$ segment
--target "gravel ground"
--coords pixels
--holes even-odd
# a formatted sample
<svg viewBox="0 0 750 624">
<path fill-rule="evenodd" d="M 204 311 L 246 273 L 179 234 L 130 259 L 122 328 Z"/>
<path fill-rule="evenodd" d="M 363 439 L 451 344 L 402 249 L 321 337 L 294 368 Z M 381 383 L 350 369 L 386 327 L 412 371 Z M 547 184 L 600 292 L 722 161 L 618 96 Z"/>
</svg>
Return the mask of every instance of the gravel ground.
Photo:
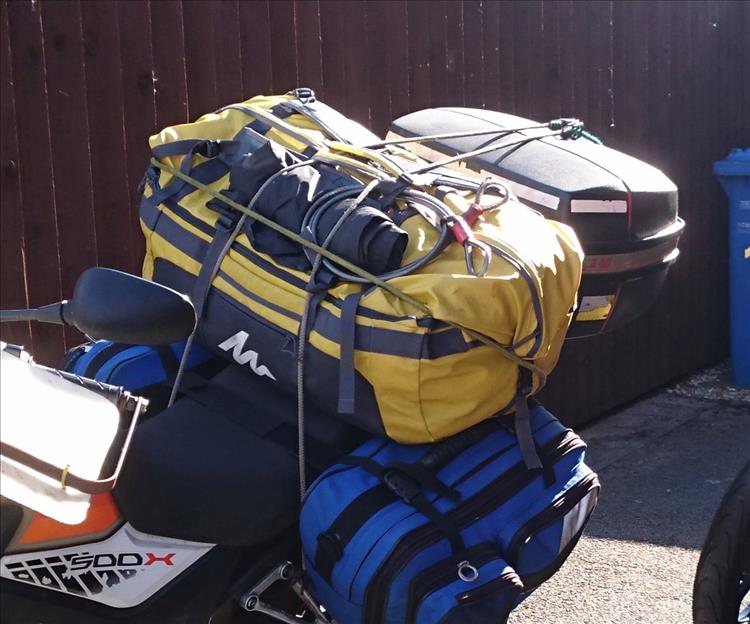
<svg viewBox="0 0 750 624">
<path fill-rule="evenodd" d="M 584 538 L 560 572 L 519 607 L 510 618 L 510 624 L 690 624 L 692 584 L 699 553 L 714 512 L 722 496 L 741 466 L 750 458 L 750 397 L 748 391 L 730 386 L 725 365 L 701 372 L 666 390 L 645 399 L 580 431 L 589 444 L 589 464 L 599 473 L 602 483 L 601 501 Z"/>
</svg>

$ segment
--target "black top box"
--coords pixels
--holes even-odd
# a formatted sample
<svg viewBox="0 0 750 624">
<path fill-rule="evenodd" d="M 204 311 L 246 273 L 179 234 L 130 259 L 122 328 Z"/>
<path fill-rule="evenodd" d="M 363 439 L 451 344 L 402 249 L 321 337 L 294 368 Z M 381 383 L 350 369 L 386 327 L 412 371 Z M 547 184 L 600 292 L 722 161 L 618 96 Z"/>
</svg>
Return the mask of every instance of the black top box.
<svg viewBox="0 0 750 624">
<path fill-rule="evenodd" d="M 685 224 L 677 215 L 677 188 L 661 171 L 637 159 L 584 138 L 569 139 L 547 137 L 505 147 L 449 165 L 472 177 L 491 177 L 503 183 L 523 202 L 549 218 L 565 223 L 575 229 L 586 254 L 579 309 L 568 337 L 586 336 L 615 328 L 636 317 L 653 304 L 669 268 L 679 254 L 677 244 Z M 414 112 L 391 122 L 387 140 L 450 133 L 497 130 L 498 134 L 434 140 L 405 144 L 408 148 L 429 161 L 436 161 L 491 145 L 548 134 L 547 129 L 513 130 L 541 124 L 524 118 L 488 110 L 465 108 L 435 108 Z"/>
</svg>

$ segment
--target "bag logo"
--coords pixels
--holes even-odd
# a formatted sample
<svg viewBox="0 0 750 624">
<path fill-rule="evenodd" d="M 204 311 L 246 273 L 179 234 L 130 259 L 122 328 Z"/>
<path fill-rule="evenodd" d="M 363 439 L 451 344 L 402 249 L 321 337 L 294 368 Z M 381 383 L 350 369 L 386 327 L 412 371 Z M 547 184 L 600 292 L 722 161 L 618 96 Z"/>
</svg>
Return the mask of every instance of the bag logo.
<svg viewBox="0 0 750 624">
<path fill-rule="evenodd" d="M 265 365 L 258 365 L 259 354 L 256 351 L 249 349 L 243 352 L 244 347 L 249 337 L 248 333 L 244 331 L 240 331 L 218 345 L 218 348 L 224 351 L 232 351 L 232 356 L 235 361 L 242 365 L 248 365 L 253 372 L 259 376 L 266 376 L 276 381 L 275 377 Z"/>
</svg>

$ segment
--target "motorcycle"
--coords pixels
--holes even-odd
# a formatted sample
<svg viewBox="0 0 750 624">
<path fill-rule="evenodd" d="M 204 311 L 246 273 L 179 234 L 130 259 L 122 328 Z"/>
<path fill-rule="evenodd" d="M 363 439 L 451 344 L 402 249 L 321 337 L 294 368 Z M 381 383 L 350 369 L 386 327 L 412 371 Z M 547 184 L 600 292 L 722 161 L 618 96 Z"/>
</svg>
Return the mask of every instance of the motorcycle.
<svg viewBox="0 0 750 624">
<path fill-rule="evenodd" d="M 36 364 L 20 347 L 2 344 L 3 419 L 0 588 L 1 620 L 10 623 L 94 623 L 115 622 L 162 623 L 311 622 L 329 624 L 329 619 L 303 587 L 299 571 L 300 550 L 296 527 L 296 489 L 288 480 L 296 477 L 296 452 L 258 434 L 257 422 L 286 421 L 284 414 L 294 414 L 293 400 L 270 395 L 253 374 L 238 379 L 240 367 L 231 367 L 232 387 L 244 387 L 245 397 L 226 396 L 227 375 L 217 374 L 194 393 L 187 391 L 157 420 L 158 403 L 113 386 Z M 165 287 L 118 271 L 97 268 L 86 271 L 77 281 L 73 299 L 34 310 L 2 311 L 1 321 L 27 320 L 69 324 L 91 337 L 138 345 L 164 345 L 187 338 L 194 329 L 195 313 L 188 299 Z M 41 397 L 53 396 L 51 428 L 63 422 L 55 450 L 68 444 L 68 456 L 57 452 L 58 464 L 6 441 L 19 423 L 34 416 L 28 397 Z M 83 448 L 102 444 L 90 428 L 112 408 L 120 420 L 104 441 L 105 446 L 93 477 L 61 463 Z M 311 412 L 311 429 L 325 430 L 330 461 L 358 445 L 361 435 Z M 98 411 L 84 428 L 64 424 L 76 413 L 85 413 L 93 400 Z M 221 409 L 208 410 L 199 402 L 210 396 L 212 402 L 224 392 Z M 310 471 L 321 470 L 312 452 Z M 138 464 L 149 453 L 152 460 Z"/>
</svg>

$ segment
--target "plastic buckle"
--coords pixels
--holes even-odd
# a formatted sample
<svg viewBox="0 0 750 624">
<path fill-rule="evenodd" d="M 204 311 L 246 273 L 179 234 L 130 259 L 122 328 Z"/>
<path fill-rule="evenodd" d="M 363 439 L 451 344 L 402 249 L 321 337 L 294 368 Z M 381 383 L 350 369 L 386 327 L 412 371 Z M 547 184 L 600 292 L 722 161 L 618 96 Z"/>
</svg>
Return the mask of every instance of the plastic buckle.
<svg viewBox="0 0 750 624">
<path fill-rule="evenodd" d="M 207 158 L 214 158 L 219 155 L 221 150 L 220 141 L 216 140 L 206 140 L 197 146 L 196 152 Z"/>
<path fill-rule="evenodd" d="M 313 103 L 316 101 L 316 96 L 314 90 L 310 88 L 301 88 L 297 88 L 290 92 L 299 100 L 304 104 Z"/>
<path fill-rule="evenodd" d="M 326 556 L 330 561 L 337 562 L 343 557 L 343 548 L 339 535 L 326 530 L 318 535 L 317 542 L 319 549 L 322 549 Z"/>
<path fill-rule="evenodd" d="M 422 493 L 422 489 L 418 483 L 401 472 L 393 469 L 388 469 L 383 472 L 382 478 L 383 482 L 391 491 L 408 504 L 411 504 L 414 499 Z"/>
</svg>

